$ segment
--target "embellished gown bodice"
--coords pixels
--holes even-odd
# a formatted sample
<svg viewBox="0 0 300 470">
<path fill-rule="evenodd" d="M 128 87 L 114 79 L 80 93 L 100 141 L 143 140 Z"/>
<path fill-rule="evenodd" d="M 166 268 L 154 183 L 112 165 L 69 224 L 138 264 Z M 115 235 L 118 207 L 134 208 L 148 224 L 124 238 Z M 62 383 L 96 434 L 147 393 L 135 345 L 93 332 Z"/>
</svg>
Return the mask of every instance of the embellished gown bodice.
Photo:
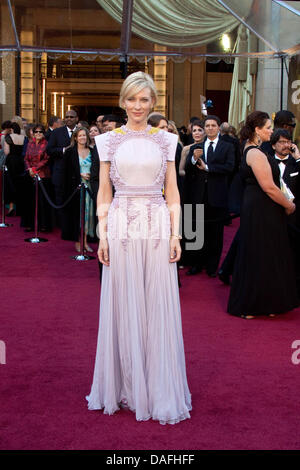
<svg viewBox="0 0 300 470">
<path fill-rule="evenodd" d="M 111 162 L 110 173 L 111 181 L 115 189 L 114 198 L 108 214 L 108 239 L 122 239 L 124 248 L 128 239 L 147 238 L 158 241 L 163 238 L 169 238 L 170 232 L 170 218 L 163 194 L 163 189 L 167 165 L 167 161 L 174 161 L 177 142 L 177 136 L 149 126 L 143 131 L 132 131 L 123 126 L 109 133 L 96 137 L 97 148 L 101 161 L 107 161 Z"/>
</svg>

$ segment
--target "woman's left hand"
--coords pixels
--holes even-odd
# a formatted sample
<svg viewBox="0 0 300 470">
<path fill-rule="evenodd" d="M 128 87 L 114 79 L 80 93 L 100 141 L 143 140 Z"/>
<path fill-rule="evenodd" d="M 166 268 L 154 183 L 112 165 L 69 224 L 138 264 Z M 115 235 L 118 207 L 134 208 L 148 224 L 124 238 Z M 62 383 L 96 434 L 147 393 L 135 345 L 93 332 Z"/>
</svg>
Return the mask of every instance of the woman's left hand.
<svg viewBox="0 0 300 470">
<path fill-rule="evenodd" d="M 182 249 L 181 251 L 181 247 L 179 239 L 171 237 L 170 242 L 170 262 L 172 263 L 177 262 L 180 260 Z"/>
<path fill-rule="evenodd" d="M 82 178 L 88 181 L 90 180 L 90 173 L 82 173 L 81 176 Z"/>
</svg>

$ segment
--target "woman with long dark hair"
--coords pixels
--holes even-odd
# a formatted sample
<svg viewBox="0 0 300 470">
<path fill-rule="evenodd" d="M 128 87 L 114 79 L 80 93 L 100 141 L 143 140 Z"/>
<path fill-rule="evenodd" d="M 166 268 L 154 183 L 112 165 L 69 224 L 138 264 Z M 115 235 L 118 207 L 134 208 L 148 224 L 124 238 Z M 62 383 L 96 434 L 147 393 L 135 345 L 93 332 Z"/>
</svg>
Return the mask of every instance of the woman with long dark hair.
<svg viewBox="0 0 300 470">
<path fill-rule="evenodd" d="M 203 142 L 205 137 L 205 134 L 203 122 L 199 120 L 195 120 L 192 124 L 191 126 L 191 130 L 193 141 L 193 143 L 188 145 L 184 146 L 181 153 L 181 157 L 179 167 L 179 175 L 183 177 L 185 176 L 185 166 L 188 154 L 189 154 L 191 147 L 195 148 L 194 146 Z"/>
<path fill-rule="evenodd" d="M 192 194 L 195 184 L 190 174 L 186 175 L 185 170 L 186 161 L 190 154 L 197 158 L 203 154 L 203 142 L 205 138 L 204 123 L 199 120 L 194 120 L 191 125 L 191 131 L 194 143 L 183 147 L 181 154 L 179 168 L 179 175 L 181 183 L 182 218 L 184 223 L 184 206 L 186 204 L 191 204 L 192 198 Z M 185 266 L 192 266 L 186 273 L 190 274 L 199 270 L 195 267 L 195 252 L 191 250 L 186 250 L 186 243 L 189 242 L 185 237 L 184 230 L 183 235 L 182 246 L 183 250 L 181 263 Z M 195 215 L 193 212 L 193 220 L 195 219 Z"/>
<path fill-rule="evenodd" d="M 73 192 L 79 184 L 84 183 L 90 188 L 90 168 L 92 164 L 89 131 L 84 127 L 79 127 L 73 133 L 70 145 L 65 151 L 63 164 L 64 182 L 64 199 L 66 200 Z M 80 244 L 79 240 L 80 230 L 80 198 L 78 192 L 69 204 L 63 210 L 64 214 L 62 224 L 62 238 L 66 240 L 72 240 L 76 242 L 75 247 L 77 252 L 80 252 Z M 93 201 L 87 191 L 86 194 L 84 240 L 84 249 L 90 253 L 94 250 L 87 244 L 87 236 L 94 238 L 95 234 L 94 221 L 94 214 Z"/>
<path fill-rule="evenodd" d="M 241 211 L 240 238 L 228 305 L 228 313 L 237 316 L 248 319 L 263 315 L 273 316 L 277 314 L 289 311 L 298 305 L 293 262 L 288 238 L 287 225 L 287 216 L 295 211 L 295 204 L 285 196 L 280 189 L 279 174 L 269 163 L 268 158 L 259 148 L 261 143 L 269 140 L 272 133 L 271 122 L 267 113 L 259 111 L 255 111 L 247 117 L 245 125 L 240 134 L 241 140 L 246 141 L 241 164 L 241 175 L 245 182 L 245 186 Z"/>
<path fill-rule="evenodd" d="M 93 125 L 89 126 L 89 133 L 90 143 L 90 147 L 94 148 L 95 146 L 95 137 L 98 135 L 100 135 L 100 132 L 96 124 L 91 124 Z"/>
</svg>

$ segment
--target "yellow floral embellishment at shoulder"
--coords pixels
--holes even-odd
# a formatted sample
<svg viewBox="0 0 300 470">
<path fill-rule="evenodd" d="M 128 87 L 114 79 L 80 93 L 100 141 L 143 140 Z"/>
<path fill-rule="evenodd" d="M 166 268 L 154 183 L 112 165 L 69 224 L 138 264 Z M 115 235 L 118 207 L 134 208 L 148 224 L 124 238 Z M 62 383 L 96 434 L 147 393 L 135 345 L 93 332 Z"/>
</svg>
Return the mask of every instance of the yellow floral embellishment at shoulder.
<svg viewBox="0 0 300 470">
<path fill-rule="evenodd" d="M 120 127 L 118 128 L 113 129 L 113 132 L 120 134 L 126 134 L 126 132 Z"/>
<path fill-rule="evenodd" d="M 150 131 L 149 129 L 149 134 L 153 134 L 158 133 L 160 129 L 159 128 L 151 127 Z"/>
</svg>

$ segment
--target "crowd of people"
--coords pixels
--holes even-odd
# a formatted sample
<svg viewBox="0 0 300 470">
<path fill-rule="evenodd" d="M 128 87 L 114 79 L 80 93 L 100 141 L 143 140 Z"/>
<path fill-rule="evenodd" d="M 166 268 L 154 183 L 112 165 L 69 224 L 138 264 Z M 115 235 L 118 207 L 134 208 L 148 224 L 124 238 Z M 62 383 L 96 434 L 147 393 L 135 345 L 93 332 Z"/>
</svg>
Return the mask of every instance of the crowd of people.
<svg viewBox="0 0 300 470">
<path fill-rule="evenodd" d="M 186 275 L 192 276 L 204 270 L 209 277 L 217 277 L 226 284 L 232 284 L 228 308 L 229 313 L 249 318 L 264 313 L 280 313 L 294 307 L 300 294 L 300 251 L 298 242 L 300 230 L 299 213 L 296 209 L 299 196 L 299 151 L 292 139 L 296 117 L 289 111 L 278 111 L 273 124 L 266 113 L 249 115 L 243 131 L 238 135 L 233 126 L 214 115 L 192 117 L 187 127 L 178 128 L 175 122 L 156 112 L 149 113 L 147 125 L 177 135 L 175 162 L 177 184 L 181 200 L 182 220 L 182 255 L 178 267 L 187 267 Z M 96 211 L 100 164 L 95 137 L 126 125 L 126 117 L 111 114 L 98 116 L 95 122 L 80 121 L 76 110 L 67 110 L 64 120 L 56 116 L 50 118 L 47 129 L 42 124 L 31 124 L 18 116 L 2 123 L 1 140 L 1 164 L 5 163 L 5 200 L 8 217 L 15 215 L 20 216 L 20 224 L 27 233 L 34 230 L 35 203 L 34 178 L 39 175 L 47 194 L 56 206 L 61 207 L 82 181 L 87 185 L 84 237 L 84 249 L 88 252 L 93 251 L 88 241 L 97 242 L 97 216 Z M 56 226 L 60 227 L 62 239 L 75 241 L 75 250 L 80 251 L 80 196 L 78 191 L 66 206 L 56 210 L 51 207 L 43 192 L 39 191 L 39 231 L 49 232 Z M 265 301 L 260 299 L 260 291 L 268 292 L 268 273 L 272 273 L 272 280 L 276 271 L 290 281 L 285 296 L 291 300 L 268 302 L 267 311 Z M 241 225 L 221 266 L 220 261 L 223 249 L 224 226 L 229 225 L 233 216 L 241 216 Z M 199 232 L 199 204 L 204 206 L 204 243 L 199 247 L 196 242 Z M 291 254 L 279 255 L 278 248 L 286 237 Z M 273 259 L 284 260 L 281 264 L 271 267 Z M 276 238 L 274 230 L 279 225 L 283 231 Z M 255 304 L 252 308 L 249 303 L 250 296 Z M 265 223 L 271 220 L 272 224 L 265 228 Z M 295 294 L 292 288 L 295 283 Z"/>
<path fill-rule="evenodd" d="M 6 217 L 20 216 L 20 223 L 26 232 L 34 231 L 35 201 L 34 177 L 38 175 L 49 198 L 53 203 L 53 208 L 47 201 L 43 191 L 39 190 L 38 211 L 38 230 L 44 232 L 51 232 L 54 226 L 60 226 L 62 238 L 66 240 L 74 240 L 76 250 L 81 251 L 78 240 L 79 232 L 79 195 L 75 195 L 73 200 L 65 207 L 61 209 L 53 209 L 54 206 L 63 206 L 71 191 L 83 181 L 91 191 L 87 193 L 86 202 L 85 240 L 84 245 L 86 251 L 93 251 L 88 244 L 87 237 L 94 241 L 96 237 L 96 207 L 95 202 L 98 189 L 99 173 L 98 156 L 95 147 L 95 136 L 121 125 L 126 121 L 114 115 L 99 116 L 91 125 L 87 122 L 79 120 L 76 111 L 71 110 L 67 112 L 64 120 L 56 116 L 51 116 L 46 130 L 42 124 L 31 124 L 19 116 L 15 116 L 10 120 L 3 122 L 1 128 L 1 168 L 5 161 L 6 170 L 5 175 L 5 203 L 7 207 Z M 91 178 L 91 172 L 95 178 Z"/>
</svg>

